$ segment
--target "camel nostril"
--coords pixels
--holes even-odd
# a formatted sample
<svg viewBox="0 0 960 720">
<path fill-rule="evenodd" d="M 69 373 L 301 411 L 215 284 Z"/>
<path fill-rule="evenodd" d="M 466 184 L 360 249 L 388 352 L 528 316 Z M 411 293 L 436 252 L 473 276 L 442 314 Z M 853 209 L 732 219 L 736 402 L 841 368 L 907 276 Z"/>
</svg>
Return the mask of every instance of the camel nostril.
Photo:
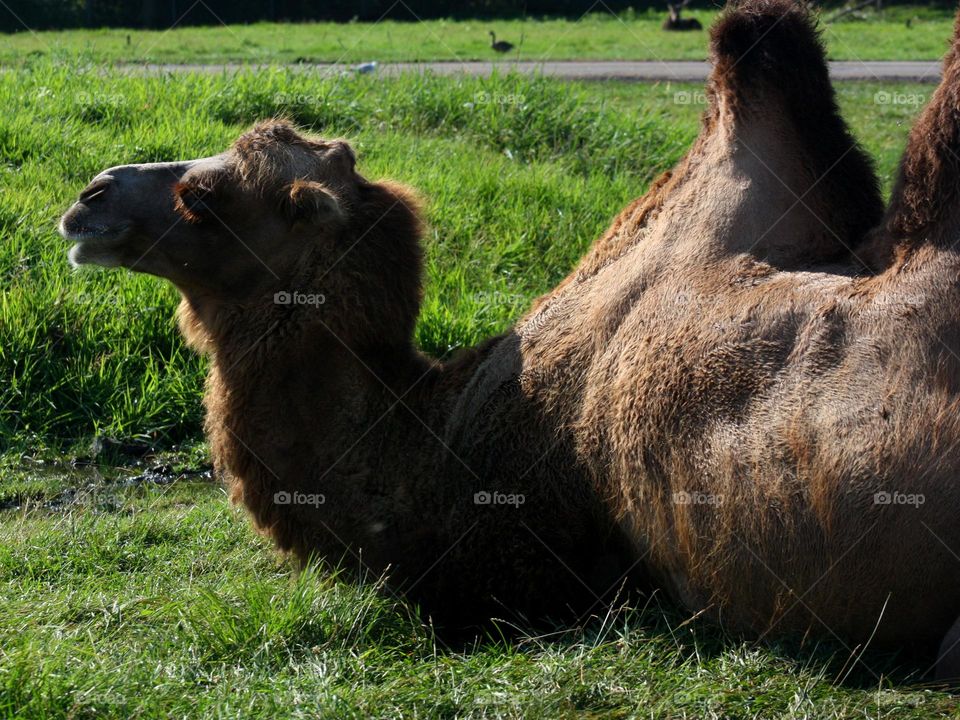
<svg viewBox="0 0 960 720">
<path fill-rule="evenodd" d="M 79 202 L 87 202 L 103 195 L 112 183 L 111 179 L 105 178 L 104 179 L 96 180 L 86 187 L 81 193 L 79 197 Z"/>
</svg>

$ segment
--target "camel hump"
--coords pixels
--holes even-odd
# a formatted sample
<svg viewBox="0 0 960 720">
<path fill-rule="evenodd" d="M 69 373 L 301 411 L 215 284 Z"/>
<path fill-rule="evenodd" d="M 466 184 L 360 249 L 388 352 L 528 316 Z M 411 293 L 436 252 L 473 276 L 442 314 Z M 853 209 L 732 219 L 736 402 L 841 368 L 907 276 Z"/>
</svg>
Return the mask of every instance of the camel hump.
<svg viewBox="0 0 960 720">
<path fill-rule="evenodd" d="M 789 97 L 826 94 L 831 96 L 825 51 L 813 15 L 802 5 L 792 0 L 747 0 L 736 4 L 730 4 L 711 29 L 711 55 L 714 66 L 712 80 L 716 90 L 725 94 L 740 95 L 751 87 L 776 88 Z"/>
<path fill-rule="evenodd" d="M 778 168 L 776 144 L 755 145 L 751 139 L 765 135 L 789 139 L 794 157 L 802 157 L 805 174 L 792 180 L 795 194 L 814 212 L 828 234 L 830 251 L 817 257 L 829 261 L 854 251 L 883 217 L 883 203 L 872 161 L 859 146 L 839 112 L 826 61 L 826 53 L 813 16 L 805 6 L 793 0 L 748 0 L 728 6 L 711 30 L 711 56 L 714 66 L 708 85 L 709 108 L 707 112 L 707 125 L 719 123 L 771 168 Z"/>
<path fill-rule="evenodd" d="M 951 48 L 944 58 L 941 82 L 911 130 L 902 158 L 882 231 L 878 235 L 878 251 L 890 251 L 899 246 L 906 247 L 927 242 L 935 244 L 954 243 L 959 227 L 955 210 L 960 200 L 960 91 L 960 13 L 957 14 Z"/>
</svg>

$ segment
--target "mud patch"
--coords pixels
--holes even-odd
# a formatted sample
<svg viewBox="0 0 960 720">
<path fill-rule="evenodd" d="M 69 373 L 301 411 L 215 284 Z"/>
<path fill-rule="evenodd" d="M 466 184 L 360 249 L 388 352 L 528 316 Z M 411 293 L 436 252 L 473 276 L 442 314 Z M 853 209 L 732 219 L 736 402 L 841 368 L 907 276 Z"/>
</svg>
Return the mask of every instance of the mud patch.
<svg viewBox="0 0 960 720">
<path fill-rule="evenodd" d="M 213 483 L 212 469 L 208 466 L 187 468 L 161 463 L 149 465 L 139 462 L 129 468 L 95 464 L 87 460 L 77 461 L 34 461 L 25 459 L 13 474 L 24 484 L 37 484 L 50 487 L 49 491 L 42 489 L 14 493 L 5 496 L 0 493 L 0 512 L 41 509 L 53 512 L 63 512 L 79 507 L 89 508 L 106 512 L 115 511 L 124 504 L 131 488 L 158 486 L 170 486 L 181 482 Z"/>
</svg>

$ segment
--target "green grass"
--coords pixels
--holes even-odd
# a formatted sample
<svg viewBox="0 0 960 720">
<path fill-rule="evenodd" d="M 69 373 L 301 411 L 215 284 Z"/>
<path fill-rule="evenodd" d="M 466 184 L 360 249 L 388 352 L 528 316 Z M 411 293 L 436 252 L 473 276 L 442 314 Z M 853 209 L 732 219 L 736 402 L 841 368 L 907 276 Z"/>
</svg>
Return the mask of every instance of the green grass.
<svg viewBox="0 0 960 720">
<path fill-rule="evenodd" d="M 295 577 L 213 483 L 184 479 L 166 486 L 135 477 L 143 468 L 92 467 L 19 458 L 70 456 L 97 434 L 153 437 L 160 445 L 187 444 L 170 461 L 183 467 L 203 464 L 199 422 L 204 363 L 184 349 L 172 324 L 176 294 L 157 279 L 122 272 L 70 271 L 54 224 L 91 176 L 112 164 L 192 157 L 218 152 L 254 120 L 282 113 L 320 133 L 350 137 L 360 152 L 360 170 L 370 177 L 392 176 L 416 187 L 429 199 L 428 288 L 416 340 L 430 354 L 475 342 L 509 325 L 535 296 L 558 282 L 617 211 L 678 159 L 697 132 L 701 88 L 684 85 L 565 84 L 544 79 L 318 78 L 278 69 L 256 75 L 131 77 L 43 61 L 0 76 L 0 291 L 0 440 L 0 627 L 0 718 L 131 717 L 708 717 L 915 718 L 957 716 L 958 700 L 922 687 L 915 660 L 870 654 L 847 676 L 849 652 L 840 646 L 753 645 L 700 626 L 657 598 L 550 637 L 478 641 L 477 646 L 447 648 L 404 603 L 323 573 Z M 840 85 L 842 107 L 889 183 L 909 126 L 929 86 Z"/>
<path fill-rule="evenodd" d="M 519 47 L 506 58 L 532 60 L 588 59 L 643 59 L 648 60 L 705 59 L 708 32 L 667 33 L 660 29 L 665 13 L 653 11 L 616 15 L 604 12 L 593 12 L 579 19 L 477 20 L 431 20 L 419 22 L 411 15 L 407 22 L 393 20 L 376 23 L 258 24 L 179 28 L 163 31 L 119 29 L 21 32 L 6 36 L 0 48 L 0 63 L 13 64 L 35 55 L 72 57 L 81 52 L 94 62 L 242 63 L 289 62 L 339 62 L 502 59 L 488 47 L 490 29 Z M 823 27 L 831 59 L 858 60 L 902 60 L 937 59 L 943 54 L 952 31 L 953 8 L 897 6 L 878 13 L 869 10 Z M 694 9 L 686 13 L 708 27 L 717 10 Z"/>
<path fill-rule="evenodd" d="M 620 609 L 585 625 L 550 636 L 507 641 L 484 637 L 465 647 L 448 647 L 420 622 L 415 611 L 370 584 L 357 588 L 328 573 L 293 574 L 212 484 L 124 487 L 112 480 L 87 482 L 90 495 L 61 512 L 40 508 L 5 512 L 0 523 L 0 717 L 39 718 L 228 717 L 527 717 L 925 718 L 950 716 L 960 709 L 958 699 L 920 686 L 895 658 L 867 654 L 864 666 L 847 675 L 848 652 L 839 646 L 751 645 L 694 623 L 688 625 L 675 609 L 653 597 L 644 607 Z"/>
<path fill-rule="evenodd" d="M 448 647 L 420 622 L 415 610 L 377 589 L 377 582 L 357 588 L 324 571 L 294 575 L 212 484 L 182 482 L 167 486 L 121 485 L 114 470 L 79 478 L 89 493 L 63 511 L 35 508 L 0 513 L 0 717 L 41 718 L 243 717 L 248 718 L 486 717 L 573 718 L 927 718 L 956 716 L 960 700 L 917 684 L 904 660 L 870 653 L 848 674 L 848 651 L 836 645 L 753 645 L 686 620 L 676 609 L 654 597 L 640 607 L 624 608 L 554 635 L 505 641 L 487 637 L 465 646 Z M 7 466 L 4 474 L 14 482 L 33 482 L 38 470 Z M 41 473 L 57 476 L 56 466 Z"/>
</svg>

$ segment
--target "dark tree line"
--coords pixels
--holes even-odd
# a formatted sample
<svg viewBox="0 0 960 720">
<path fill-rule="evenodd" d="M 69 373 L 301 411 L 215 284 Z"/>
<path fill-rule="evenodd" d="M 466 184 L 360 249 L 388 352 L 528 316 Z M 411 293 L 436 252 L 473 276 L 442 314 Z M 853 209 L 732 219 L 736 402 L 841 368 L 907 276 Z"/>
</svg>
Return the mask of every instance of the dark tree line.
<svg viewBox="0 0 960 720">
<path fill-rule="evenodd" d="M 133 2 L 118 0 L 5 0 L 6 8 L 0 5 L 0 31 L 25 30 L 24 25 L 35 30 L 56 28 L 97 27 L 165 28 L 174 25 L 203 25 L 262 21 L 296 21 L 329 20 L 344 22 L 352 20 L 373 21 L 383 18 L 414 22 L 417 18 L 458 17 L 579 16 L 589 10 L 602 11 L 603 7 L 594 0 L 402 0 L 259 0 L 202 0 L 140 0 Z M 655 0 L 603 0 L 610 10 L 618 12 L 632 6 L 638 9 L 663 5 Z"/>
<path fill-rule="evenodd" d="M 0 6 L 0 31 L 14 31 L 85 27 L 167 28 L 173 25 L 208 25 L 224 23 L 244 23 L 260 21 L 374 21 L 383 18 L 405 21 L 437 17 L 466 18 L 563 16 L 576 18 L 587 12 L 622 11 L 632 7 L 638 10 L 649 8 L 666 11 L 666 0 L 554 0 L 382 0 L 161 0 L 5 0 Z M 700 5 L 720 5 L 724 0 L 693 0 Z M 846 0 L 829 0 L 826 4 L 842 5 Z M 926 0 L 932 4 L 942 4 L 947 0 Z M 912 0 L 912 4 L 923 4 L 925 0 Z"/>
</svg>

